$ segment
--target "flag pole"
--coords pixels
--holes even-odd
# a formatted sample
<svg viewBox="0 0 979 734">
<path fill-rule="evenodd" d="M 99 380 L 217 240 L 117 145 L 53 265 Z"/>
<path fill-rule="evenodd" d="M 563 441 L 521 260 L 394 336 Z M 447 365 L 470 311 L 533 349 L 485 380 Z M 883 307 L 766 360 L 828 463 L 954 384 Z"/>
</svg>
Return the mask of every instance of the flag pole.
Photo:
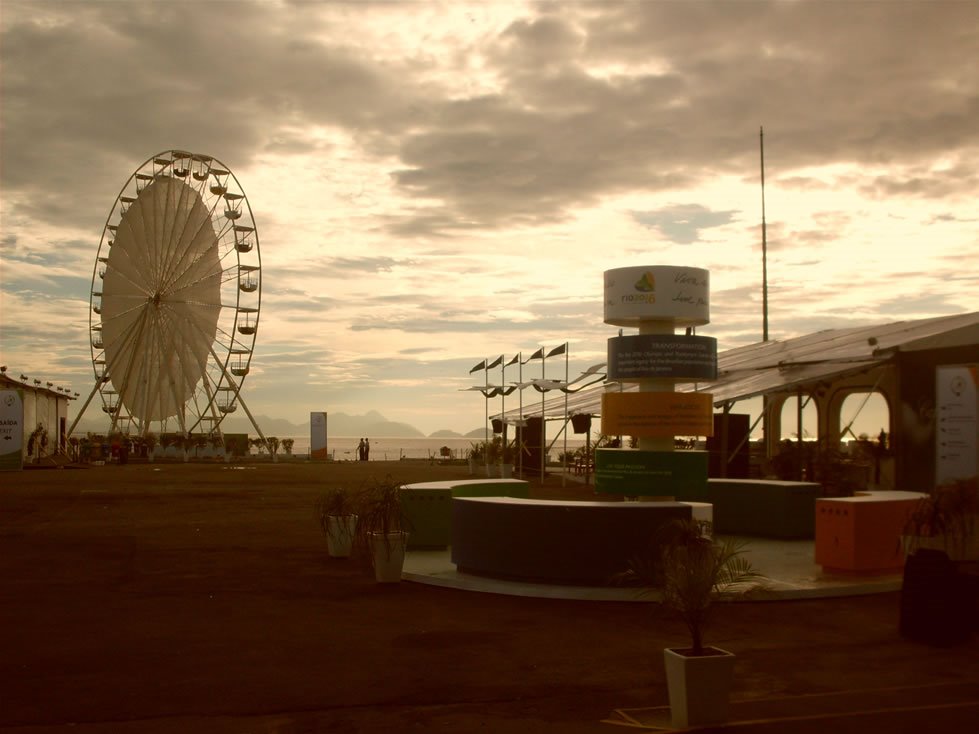
<svg viewBox="0 0 979 734">
<path fill-rule="evenodd" d="M 489 449 L 489 429 L 488 406 L 489 395 L 488 380 L 488 369 L 485 365 L 489 363 L 487 359 L 484 363 L 484 412 L 484 475 L 489 476 L 488 471 L 489 459 L 488 461 Z"/>
<path fill-rule="evenodd" d="M 546 434 L 545 401 L 546 393 L 542 388 L 541 393 L 541 448 L 540 477 L 543 485 L 545 475 L 545 458 L 547 449 Z M 546 353 L 542 353 L 542 373 L 541 377 L 542 381 L 546 379 Z"/>
<path fill-rule="evenodd" d="M 760 132 L 759 136 L 760 146 L 761 188 L 762 237 L 763 292 L 763 341 L 767 342 L 769 338 L 768 309 L 767 259 L 767 231 L 765 205 L 765 177 L 764 152 L 763 127 L 760 127 Z"/>
<path fill-rule="evenodd" d="M 519 416 L 519 422 L 516 430 L 517 438 L 517 448 L 518 452 L 517 467 L 518 476 L 522 479 L 523 477 L 522 467 L 524 435 L 525 426 L 524 422 L 522 396 L 523 392 L 522 381 L 522 368 L 523 364 L 522 351 L 517 354 L 518 368 Z"/>
<path fill-rule="evenodd" d="M 564 433 L 564 451 L 562 473 L 562 487 L 566 486 L 567 468 L 568 434 L 567 428 L 568 422 L 568 403 L 569 371 L 569 362 L 568 345 L 566 341 L 565 346 L 566 370 L 565 377 L 565 418 L 563 427 Z"/>
<path fill-rule="evenodd" d="M 761 186 L 762 243 L 762 252 L 763 302 L 762 306 L 763 314 L 763 342 L 767 342 L 769 338 L 767 264 L 767 230 L 765 200 L 765 182 L 764 141 L 763 126 L 760 126 L 759 139 Z M 770 422 L 768 393 L 762 395 L 762 430 L 764 445 L 764 455 L 766 459 L 771 456 L 772 447 L 770 445 Z"/>
<path fill-rule="evenodd" d="M 502 478 L 502 465 L 506 463 L 505 459 L 505 455 L 507 443 L 507 425 L 505 417 L 505 402 L 506 392 L 505 371 L 506 365 L 502 354 L 501 357 L 501 422 L 502 426 L 501 453 L 501 462 L 500 475 Z"/>
</svg>

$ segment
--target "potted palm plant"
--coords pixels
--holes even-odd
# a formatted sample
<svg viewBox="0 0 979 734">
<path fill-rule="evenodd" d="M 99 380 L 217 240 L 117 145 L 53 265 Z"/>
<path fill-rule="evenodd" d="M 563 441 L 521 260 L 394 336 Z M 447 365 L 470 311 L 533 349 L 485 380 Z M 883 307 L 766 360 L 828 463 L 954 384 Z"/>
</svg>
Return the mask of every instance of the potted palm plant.
<svg viewBox="0 0 979 734">
<path fill-rule="evenodd" d="M 723 594 L 738 593 L 746 582 L 760 577 L 747 559 L 743 557 L 744 545 L 732 539 L 718 540 L 713 537 L 709 522 L 684 521 L 677 528 L 674 538 L 662 546 L 663 602 L 680 616 L 691 636 L 690 647 L 664 649 L 664 658 L 670 703 L 672 724 L 675 728 L 721 723 L 727 720 L 730 687 L 733 679 L 734 655 L 730 652 L 703 644 L 703 632 L 708 622 L 713 603 Z"/>
<path fill-rule="evenodd" d="M 504 442 L 502 446 L 501 455 L 501 478 L 510 478 L 513 474 L 515 450 L 512 444 Z"/>
<path fill-rule="evenodd" d="M 714 602 L 721 597 L 742 593 L 748 589 L 746 582 L 761 578 L 744 556 L 744 544 L 732 539 L 718 539 L 712 535 L 710 522 L 687 520 L 668 522 L 653 545 L 655 557 L 633 561 L 625 576 L 661 590 L 662 602 L 679 616 L 690 633 L 690 646 L 664 649 L 664 661 L 669 695 L 672 726 L 678 728 L 724 723 L 727 719 L 735 656 L 726 650 L 704 644 L 704 634 Z"/>
<path fill-rule="evenodd" d="M 486 443 L 486 473 L 487 477 L 495 477 L 499 476 L 500 468 L 499 464 L 502 453 L 502 439 L 498 436 L 495 437 Z"/>
<path fill-rule="evenodd" d="M 937 486 L 927 495 L 920 499 L 906 521 L 902 538 L 905 552 L 909 556 L 921 549 L 932 549 L 944 551 L 952 561 L 979 560 L 979 484 L 975 478 L 951 481 Z"/>
<path fill-rule="evenodd" d="M 469 475 L 475 475 L 476 471 L 476 465 L 483 462 L 485 455 L 485 446 L 483 442 L 473 442 L 467 452 L 467 456 L 469 471 Z"/>
<path fill-rule="evenodd" d="M 400 493 L 401 483 L 388 476 L 382 481 L 374 480 L 362 491 L 359 504 L 358 536 L 362 538 L 371 558 L 376 580 L 382 583 L 400 582 L 407 542 L 408 520 L 403 508 Z"/>
<path fill-rule="evenodd" d="M 277 452 L 280 446 L 280 438 L 273 436 L 266 437 L 266 443 L 272 462 L 276 464 L 278 460 L 277 456 Z"/>
<path fill-rule="evenodd" d="M 356 499 L 354 493 L 342 488 L 335 488 L 326 492 L 318 499 L 316 507 L 318 520 L 327 540 L 328 554 L 335 558 L 347 558 L 351 555 L 358 519 L 356 512 Z"/>
<path fill-rule="evenodd" d="M 910 639 L 941 646 L 965 643 L 971 636 L 975 592 L 973 583 L 960 569 L 975 562 L 979 556 L 979 484 L 974 477 L 943 483 L 919 500 L 906 522 L 901 539 L 907 556 L 903 573 L 900 601 L 899 628 L 902 635 Z"/>
</svg>

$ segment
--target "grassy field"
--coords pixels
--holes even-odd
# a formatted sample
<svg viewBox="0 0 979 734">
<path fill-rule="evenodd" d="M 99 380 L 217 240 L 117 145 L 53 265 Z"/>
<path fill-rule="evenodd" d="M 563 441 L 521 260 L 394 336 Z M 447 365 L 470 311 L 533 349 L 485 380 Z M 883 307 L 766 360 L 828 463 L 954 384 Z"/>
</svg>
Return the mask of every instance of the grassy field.
<svg viewBox="0 0 979 734">
<path fill-rule="evenodd" d="M 375 477 L 391 476 L 402 482 L 469 477 L 466 466 L 410 461 L 322 464 L 292 462 L 237 465 L 167 463 L 22 471 L 0 479 L 0 732 L 390 732 L 617 732 L 603 721 L 614 709 L 666 705 L 661 648 L 685 644 L 685 629 L 656 605 L 516 598 L 405 583 L 378 586 L 363 563 L 330 559 L 314 513 L 315 499 L 329 486 L 357 487 Z M 907 642 L 897 634 L 898 595 L 886 594 L 866 597 L 727 605 L 708 630 L 708 641 L 738 654 L 735 696 L 742 700 L 902 687 L 899 699 L 908 711 L 888 731 L 933 731 L 935 721 L 967 731 L 979 710 L 979 644 L 941 650 Z M 935 706 L 935 692 L 971 685 L 973 703 Z M 868 731 L 876 719 L 821 720 L 822 730 Z M 587 487 L 562 487 L 558 477 L 534 486 L 535 497 L 588 492 Z M 794 713 L 809 716 L 821 709 L 815 698 L 801 698 Z M 788 728 L 738 729 L 742 731 L 809 731 L 797 720 Z"/>
</svg>

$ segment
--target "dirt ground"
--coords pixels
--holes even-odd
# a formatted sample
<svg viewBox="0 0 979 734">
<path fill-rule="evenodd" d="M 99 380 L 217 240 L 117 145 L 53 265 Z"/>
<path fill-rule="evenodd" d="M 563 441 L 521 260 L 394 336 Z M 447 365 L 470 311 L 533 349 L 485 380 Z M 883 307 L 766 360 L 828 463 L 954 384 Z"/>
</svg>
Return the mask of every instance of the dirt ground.
<svg viewBox="0 0 979 734">
<path fill-rule="evenodd" d="M 403 482 L 468 477 L 466 467 L 432 465 L 425 462 L 224 465 L 160 463 L 36 470 L 0 475 L 0 732 L 90 732 L 169 734 L 176 732 L 619 732 L 604 720 L 615 710 L 667 705 L 661 649 L 685 643 L 686 631 L 656 604 L 532 599 L 461 591 L 411 583 L 378 585 L 361 562 L 330 559 L 313 510 L 316 498 L 327 486 L 357 487 L 370 476 L 390 475 Z M 979 710 L 979 641 L 944 650 L 907 641 L 898 636 L 898 594 L 833 599 L 725 604 L 716 613 L 707 641 L 738 654 L 734 698 L 747 702 L 787 697 L 788 715 L 740 724 L 737 731 L 974 731 Z M 891 704 L 858 706 L 860 714 L 832 715 L 822 694 L 885 691 Z M 568 492 L 554 477 L 531 493 L 550 498 Z"/>
</svg>

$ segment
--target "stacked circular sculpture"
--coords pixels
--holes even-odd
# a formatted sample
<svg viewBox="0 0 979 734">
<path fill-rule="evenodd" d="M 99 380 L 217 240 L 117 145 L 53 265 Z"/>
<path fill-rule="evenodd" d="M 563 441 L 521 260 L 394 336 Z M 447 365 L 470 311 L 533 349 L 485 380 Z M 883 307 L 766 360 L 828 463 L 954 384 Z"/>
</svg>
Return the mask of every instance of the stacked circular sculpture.
<svg viewBox="0 0 979 734">
<path fill-rule="evenodd" d="M 606 392 L 602 400 L 602 433 L 611 436 L 634 436 L 639 438 L 639 449 L 602 448 L 596 451 L 596 490 L 603 493 L 696 499 L 706 494 L 708 459 L 706 451 L 673 451 L 675 436 L 710 436 L 714 433 L 712 397 L 709 393 L 675 392 L 676 383 L 715 380 L 717 371 L 716 340 L 710 337 L 674 333 L 677 328 L 697 327 L 709 323 L 709 273 L 705 269 L 669 266 L 615 268 L 604 273 L 604 322 L 616 326 L 638 328 L 639 333 L 608 339 L 608 379 L 622 383 L 637 383 L 639 392 Z"/>
</svg>

